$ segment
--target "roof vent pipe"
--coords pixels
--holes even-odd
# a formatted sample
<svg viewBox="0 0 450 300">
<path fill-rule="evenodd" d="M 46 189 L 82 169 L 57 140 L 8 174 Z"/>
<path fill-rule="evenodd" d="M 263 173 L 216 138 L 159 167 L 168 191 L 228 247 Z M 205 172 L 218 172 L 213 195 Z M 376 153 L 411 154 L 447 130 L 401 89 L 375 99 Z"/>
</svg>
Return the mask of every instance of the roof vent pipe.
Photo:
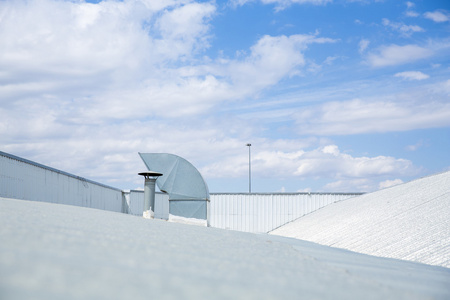
<svg viewBox="0 0 450 300">
<path fill-rule="evenodd" d="M 150 171 L 145 171 L 137 174 L 145 177 L 144 192 L 144 198 L 143 217 L 147 219 L 154 218 L 155 198 L 155 184 L 157 177 L 164 175 L 161 173 Z"/>
</svg>

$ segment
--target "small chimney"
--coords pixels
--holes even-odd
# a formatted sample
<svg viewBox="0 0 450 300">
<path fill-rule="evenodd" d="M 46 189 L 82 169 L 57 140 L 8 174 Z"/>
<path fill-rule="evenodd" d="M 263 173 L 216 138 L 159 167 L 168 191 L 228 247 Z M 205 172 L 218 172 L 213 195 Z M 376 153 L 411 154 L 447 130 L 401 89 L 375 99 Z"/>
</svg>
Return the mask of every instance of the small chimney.
<svg viewBox="0 0 450 300">
<path fill-rule="evenodd" d="M 143 217 L 148 219 L 153 218 L 154 218 L 155 196 L 155 182 L 157 178 L 158 177 L 164 175 L 161 173 L 150 171 L 145 171 L 147 172 L 142 172 L 137 174 L 145 177 L 144 192 L 144 200 Z"/>
</svg>

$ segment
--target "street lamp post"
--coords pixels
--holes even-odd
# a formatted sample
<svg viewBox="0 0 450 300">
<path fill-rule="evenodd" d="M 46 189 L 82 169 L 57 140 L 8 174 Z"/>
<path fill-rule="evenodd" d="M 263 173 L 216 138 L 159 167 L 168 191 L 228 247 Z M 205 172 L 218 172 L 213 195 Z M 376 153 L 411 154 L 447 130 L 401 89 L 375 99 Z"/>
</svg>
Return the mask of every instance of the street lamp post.
<svg viewBox="0 0 450 300">
<path fill-rule="evenodd" d="M 251 193 L 251 149 L 250 151 L 251 147 L 251 144 L 249 143 L 245 145 L 249 147 L 249 193 Z"/>
</svg>

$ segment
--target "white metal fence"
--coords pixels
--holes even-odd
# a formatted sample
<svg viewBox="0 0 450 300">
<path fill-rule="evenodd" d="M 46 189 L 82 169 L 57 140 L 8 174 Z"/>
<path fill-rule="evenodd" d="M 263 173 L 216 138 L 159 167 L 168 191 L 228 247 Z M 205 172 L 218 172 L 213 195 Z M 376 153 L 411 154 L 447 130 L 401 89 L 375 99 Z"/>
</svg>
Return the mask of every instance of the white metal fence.
<svg viewBox="0 0 450 300">
<path fill-rule="evenodd" d="M 301 193 L 257 194 L 259 193 L 243 194 L 210 194 L 211 200 L 209 220 L 211 227 L 236 230 L 241 231 L 263 233 L 273 230 L 302 216 L 321 208 L 329 204 L 356 196 L 361 195 L 360 193 Z"/>
</svg>

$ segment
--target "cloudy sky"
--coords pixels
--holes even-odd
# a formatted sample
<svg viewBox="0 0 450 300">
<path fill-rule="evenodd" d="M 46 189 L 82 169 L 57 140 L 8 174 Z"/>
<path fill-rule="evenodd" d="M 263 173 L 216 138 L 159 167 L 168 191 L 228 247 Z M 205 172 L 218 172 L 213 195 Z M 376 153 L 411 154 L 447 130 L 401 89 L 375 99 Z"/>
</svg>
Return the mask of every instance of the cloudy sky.
<svg viewBox="0 0 450 300">
<path fill-rule="evenodd" d="M 252 144 L 252 192 L 345 192 L 372 191 L 419 177 L 450 169 L 450 2 L 443 0 L 400 1 L 396 0 L 252 0 L 214 1 L 106 0 L 102 1 L 64 0 L 2 0 L 0 4 L 0 150 L 118 188 L 133 189 L 143 186 L 143 179 L 136 174 L 145 168 L 137 152 L 167 152 L 183 156 L 199 169 L 209 186 L 210 192 L 248 192 L 248 143 Z"/>
</svg>

